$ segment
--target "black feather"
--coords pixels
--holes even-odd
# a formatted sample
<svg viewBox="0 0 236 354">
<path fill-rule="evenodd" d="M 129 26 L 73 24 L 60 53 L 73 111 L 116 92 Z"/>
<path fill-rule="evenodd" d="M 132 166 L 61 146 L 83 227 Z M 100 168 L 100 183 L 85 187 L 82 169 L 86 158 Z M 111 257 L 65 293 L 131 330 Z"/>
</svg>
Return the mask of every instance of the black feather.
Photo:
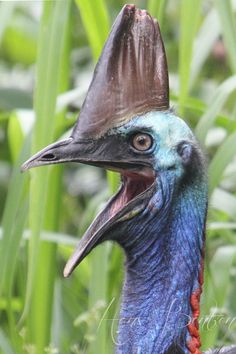
<svg viewBox="0 0 236 354">
<path fill-rule="evenodd" d="M 176 344 L 172 344 L 171 347 L 163 354 L 184 354 L 184 353 L 180 347 Z"/>
</svg>

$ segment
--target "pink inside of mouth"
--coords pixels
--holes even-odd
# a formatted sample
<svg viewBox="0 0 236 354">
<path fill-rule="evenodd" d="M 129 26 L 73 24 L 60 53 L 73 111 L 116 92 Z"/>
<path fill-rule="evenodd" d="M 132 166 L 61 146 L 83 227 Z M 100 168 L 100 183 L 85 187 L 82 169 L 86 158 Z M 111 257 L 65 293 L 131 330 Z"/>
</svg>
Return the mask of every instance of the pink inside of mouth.
<svg viewBox="0 0 236 354">
<path fill-rule="evenodd" d="M 130 202 L 139 195 L 145 191 L 153 184 L 154 180 L 154 173 L 148 169 L 140 173 L 126 172 L 122 174 L 123 180 L 123 186 L 115 199 L 110 207 L 110 217 L 112 217 L 118 213 L 121 210 Z"/>
</svg>

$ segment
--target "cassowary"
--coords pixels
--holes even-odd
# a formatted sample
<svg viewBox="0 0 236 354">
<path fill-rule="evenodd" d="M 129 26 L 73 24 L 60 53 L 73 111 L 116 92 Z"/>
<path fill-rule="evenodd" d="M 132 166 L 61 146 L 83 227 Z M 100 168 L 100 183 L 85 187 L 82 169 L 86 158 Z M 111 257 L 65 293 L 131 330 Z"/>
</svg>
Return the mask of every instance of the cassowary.
<svg viewBox="0 0 236 354">
<path fill-rule="evenodd" d="M 198 324 L 200 296 L 202 291 L 206 216 L 207 210 L 207 180 L 204 156 L 190 128 L 169 109 L 168 73 L 165 52 L 158 24 L 145 10 L 139 10 L 133 5 L 126 5 L 119 14 L 113 26 L 98 63 L 86 98 L 80 113 L 80 117 L 68 139 L 54 143 L 33 156 L 22 167 L 22 171 L 32 167 L 73 161 L 105 168 L 121 173 L 121 186 L 117 194 L 113 196 L 86 232 L 64 270 L 64 276 L 69 276 L 74 269 L 90 252 L 96 246 L 106 240 L 116 241 L 124 250 L 126 257 L 125 267 L 126 271 L 123 291 L 116 351 L 123 354 L 139 353 L 146 354 L 176 354 L 186 353 L 199 354 L 201 345 Z M 207 353 L 236 353 L 236 346 Z"/>
</svg>

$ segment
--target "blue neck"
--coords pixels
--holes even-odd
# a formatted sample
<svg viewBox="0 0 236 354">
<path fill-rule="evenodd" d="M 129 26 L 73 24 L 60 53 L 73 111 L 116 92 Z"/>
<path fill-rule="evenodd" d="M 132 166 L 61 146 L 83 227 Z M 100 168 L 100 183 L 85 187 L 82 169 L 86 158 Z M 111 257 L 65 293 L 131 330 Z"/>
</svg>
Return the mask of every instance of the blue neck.
<svg viewBox="0 0 236 354">
<path fill-rule="evenodd" d="M 206 188 L 204 180 L 199 178 L 198 182 L 193 185 L 184 186 L 168 185 L 163 178 L 146 211 L 139 215 L 134 225 L 130 222 L 128 234 L 118 239 L 126 253 L 126 272 L 120 317 L 118 338 L 117 353 L 144 353 L 148 354 L 155 353 L 161 354 L 168 353 L 174 354 L 173 345 L 181 348 L 184 353 L 189 353 L 188 343 L 191 339 L 188 326 L 193 316 L 193 311 L 190 300 L 192 295 L 199 287 L 199 276 L 203 254 L 206 207 Z M 161 199 L 159 194 L 160 188 L 165 189 L 165 200 Z"/>
</svg>

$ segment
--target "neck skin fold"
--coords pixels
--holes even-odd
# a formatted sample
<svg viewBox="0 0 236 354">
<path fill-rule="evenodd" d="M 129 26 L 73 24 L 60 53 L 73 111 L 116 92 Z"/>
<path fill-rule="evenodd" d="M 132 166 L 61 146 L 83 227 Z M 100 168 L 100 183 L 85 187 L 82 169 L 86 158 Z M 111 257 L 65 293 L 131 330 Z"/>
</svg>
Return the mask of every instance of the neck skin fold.
<svg viewBox="0 0 236 354">
<path fill-rule="evenodd" d="M 160 200 L 158 193 L 154 195 L 147 208 L 135 221 L 126 227 L 122 237 L 118 240 L 126 252 L 126 271 L 120 316 L 117 344 L 117 353 L 145 353 L 174 354 L 175 347 L 181 349 L 183 353 L 190 353 L 199 354 L 200 340 L 197 327 L 197 318 L 199 314 L 199 304 L 202 281 L 202 272 L 206 207 L 206 188 L 203 181 L 200 177 L 198 185 L 178 186 L 174 188 L 166 183 L 166 179 L 161 180 L 158 189 L 162 188 L 165 192 L 165 200 Z"/>
</svg>

